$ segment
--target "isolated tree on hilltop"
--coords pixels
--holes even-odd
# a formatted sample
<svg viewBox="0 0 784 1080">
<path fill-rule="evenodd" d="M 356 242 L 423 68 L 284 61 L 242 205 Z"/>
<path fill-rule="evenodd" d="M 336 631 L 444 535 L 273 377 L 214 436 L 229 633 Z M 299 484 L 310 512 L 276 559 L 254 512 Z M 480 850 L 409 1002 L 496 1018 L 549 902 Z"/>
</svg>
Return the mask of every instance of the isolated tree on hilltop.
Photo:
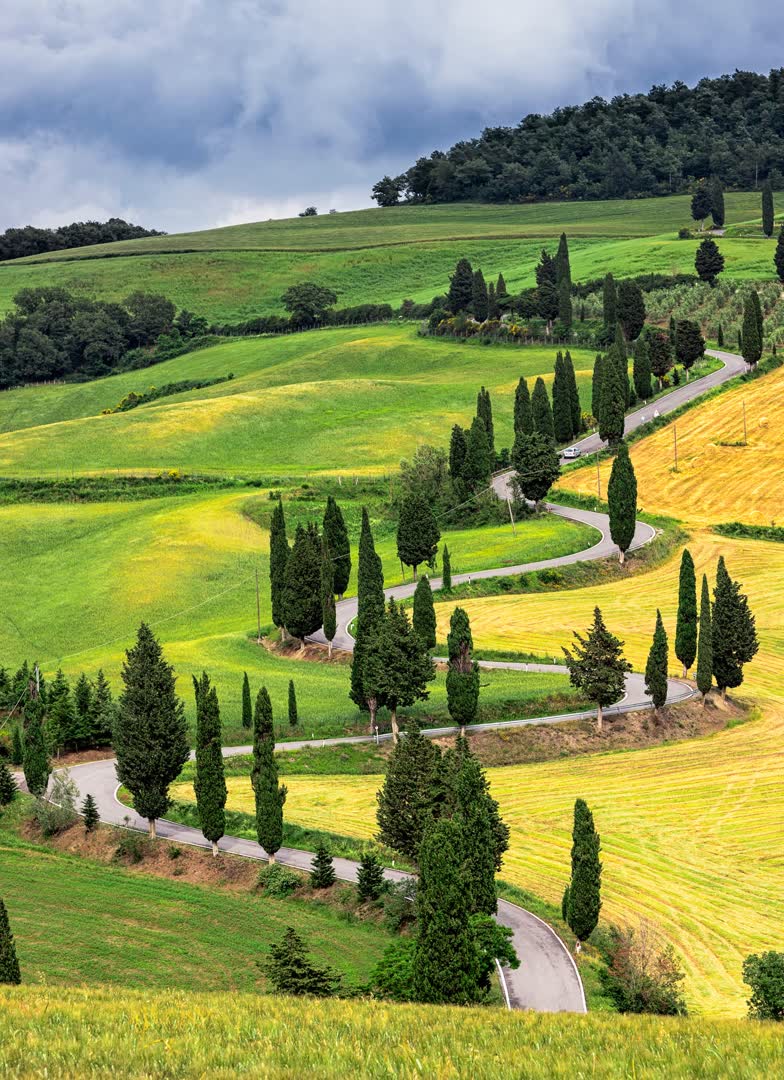
<svg viewBox="0 0 784 1080">
<path fill-rule="evenodd" d="M 417 494 L 412 494 L 405 498 L 401 504 L 397 532 L 397 554 L 401 562 L 412 567 L 415 581 L 417 576 L 417 567 L 422 563 L 432 563 L 435 557 L 440 539 L 440 531 L 434 514 L 430 504 Z"/>
<path fill-rule="evenodd" d="M 683 666 L 683 677 L 686 678 L 695 660 L 697 651 L 697 631 L 698 619 L 695 570 L 692 557 L 688 549 L 684 548 L 680 566 L 678 608 L 676 628 L 675 653 Z"/>
<path fill-rule="evenodd" d="M 211 842 L 213 857 L 218 855 L 218 842 L 225 834 L 225 807 L 227 796 L 222 752 L 221 723 L 217 691 L 204 671 L 200 679 L 193 678 L 196 701 L 195 775 L 194 789 L 202 833 Z"/>
<path fill-rule="evenodd" d="M 655 629 L 652 643 L 647 660 L 645 672 L 645 688 L 651 699 L 657 714 L 666 702 L 668 685 L 667 678 L 668 656 L 668 641 L 659 610 L 657 610 Z"/>
<path fill-rule="evenodd" d="M 282 845 L 283 833 L 283 808 L 287 792 L 286 786 L 278 784 L 278 769 L 274 751 L 275 747 L 272 707 L 266 687 L 261 687 L 257 697 L 254 715 L 253 760 L 251 779 L 255 800 L 256 829 L 258 842 L 268 856 L 270 864 L 275 863 L 275 855 Z"/>
<path fill-rule="evenodd" d="M 631 666 L 625 659 L 622 652 L 623 642 L 609 632 L 605 625 L 600 609 L 596 607 L 594 611 L 594 621 L 584 637 L 575 631 L 573 635 L 577 642 L 572 647 L 573 651 L 563 648 L 566 663 L 572 684 L 597 706 L 597 730 L 601 732 L 603 727 L 603 709 L 617 702 L 623 696 L 626 673 L 631 672 Z"/>
<path fill-rule="evenodd" d="M 432 591 L 429 579 L 426 575 L 419 579 L 414 595 L 413 604 L 413 628 L 427 650 L 435 649 L 436 644 L 436 618 Z"/>
<path fill-rule="evenodd" d="M 350 543 L 343 515 L 334 497 L 328 496 L 323 522 L 323 537 L 328 546 L 332 561 L 334 585 L 334 591 L 342 599 L 349 581 L 351 569 L 351 562 Z"/>
<path fill-rule="evenodd" d="M 626 554 L 634 538 L 636 527 L 637 495 L 637 483 L 627 444 L 621 441 L 614 461 L 607 489 L 610 533 L 614 543 L 618 546 L 620 564 L 624 563 Z"/>
<path fill-rule="evenodd" d="M 303 282 L 290 286 L 281 298 L 281 303 L 290 313 L 292 322 L 297 326 L 313 326 L 323 323 L 329 310 L 337 301 L 337 293 L 331 289 L 313 282 Z"/>
<path fill-rule="evenodd" d="M 723 555 L 718 560 L 712 619 L 713 675 L 724 699 L 728 688 L 737 688 L 743 681 L 743 666 L 756 656 L 759 646 L 754 617 L 749 608 L 747 596 L 740 591 L 740 583 L 731 579 L 727 571 Z"/>
</svg>

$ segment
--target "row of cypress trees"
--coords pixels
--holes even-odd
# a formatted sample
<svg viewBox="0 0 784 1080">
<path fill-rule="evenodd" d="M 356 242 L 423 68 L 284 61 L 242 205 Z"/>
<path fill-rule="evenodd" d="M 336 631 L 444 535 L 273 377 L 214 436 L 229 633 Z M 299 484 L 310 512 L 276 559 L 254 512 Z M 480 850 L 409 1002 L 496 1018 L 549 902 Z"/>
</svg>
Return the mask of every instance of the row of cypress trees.
<svg viewBox="0 0 784 1080">
<path fill-rule="evenodd" d="M 508 304 L 510 299 L 503 275 L 499 274 L 496 282 L 487 284 L 481 269 L 474 270 L 469 260 L 462 257 L 457 263 L 454 271 L 450 278 L 450 283 L 446 298 L 446 306 L 452 314 L 457 315 L 462 313 L 473 315 L 480 323 L 488 319 L 497 319 Z"/>
</svg>

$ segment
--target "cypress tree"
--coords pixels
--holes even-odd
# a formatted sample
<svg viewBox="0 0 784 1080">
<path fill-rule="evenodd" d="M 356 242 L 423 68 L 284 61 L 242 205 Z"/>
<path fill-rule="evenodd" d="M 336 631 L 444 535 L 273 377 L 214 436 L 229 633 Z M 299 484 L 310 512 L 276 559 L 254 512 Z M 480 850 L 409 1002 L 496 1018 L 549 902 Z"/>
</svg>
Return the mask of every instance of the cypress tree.
<svg viewBox="0 0 784 1080">
<path fill-rule="evenodd" d="M 561 443 L 569 442 L 573 436 L 571 402 L 562 353 L 559 351 L 556 356 L 552 394 L 552 409 L 555 440 Z"/>
<path fill-rule="evenodd" d="M 332 855 L 323 841 L 318 844 L 312 864 L 311 879 L 312 887 L 316 889 L 328 888 L 334 884 L 336 880 Z"/>
<path fill-rule="evenodd" d="M 724 258 L 715 242 L 712 238 L 708 237 L 701 242 L 695 257 L 695 268 L 700 279 L 707 282 L 713 286 L 717 277 L 724 268 Z"/>
<path fill-rule="evenodd" d="M 463 755 L 455 785 L 456 807 L 455 819 L 462 828 L 467 901 L 472 914 L 495 915 L 497 907 L 497 895 L 495 879 L 496 863 L 493 824 L 488 805 L 489 794 L 487 781 L 477 757 L 470 753 Z"/>
<path fill-rule="evenodd" d="M 397 555 L 401 562 L 412 567 L 415 581 L 417 576 L 417 567 L 422 563 L 432 563 L 435 557 L 440 539 L 440 531 L 430 503 L 417 493 L 413 493 L 404 498 L 400 508 L 397 532 Z"/>
<path fill-rule="evenodd" d="M 11 930 L 7 912 L 4 902 L 0 898 L 0 984 L 17 985 L 21 982 L 20 970 L 15 947 L 14 939 Z"/>
<path fill-rule="evenodd" d="M 604 358 L 602 354 L 597 354 L 594 363 L 592 377 L 591 402 L 591 411 L 594 419 L 598 425 L 601 409 L 601 391 L 603 378 L 604 362 Z"/>
<path fill-rule="evenodd" d="M 623 642 L 608 631 L 598 605 L 594 610 L 594 621 L 585 636 L 573 631 L 576 642 L 573 646 L 573 652 L 565 648 L 563 650 L 572 685 L 583 692 L 588 699 L 597 705 L 597 730 L 601 732 L 603 727 L 603 709 L 619 700 L 624 692 L 626 672 L 631 671 L 631 665 L 624 659 L 622 651 Z"/>
<path fill-rule="evenodd" d="M 449 456 L 449 466 L 451 478 L 455 481 L 461 478 L 467 451 L 466 433 L 460 425 L 454 425 L 451 432 Z"/>
<path fill-rule="evenodd" d="M 703 223 L 705 219 L 711 212 L 711 198 L 707 188 L 702 182 L 695 191 L 691 201 L 691 215 L 694 220 Z"/>
<path fill-rule="evenodd" d="M 451 557 L 446 543 L 443 548 L 442 559 L 442 580 L 441 589 L 445 592 L 452 592 Z"/>
<path fill-rule="evenodd" d="M 413 628 L 425 647 L 430 650 L 434 649 L 436 645 L 436 618 L 432 591 L 429 579 L 426 575 L 419 580 L 414 594 L 413 605 Z"/>
<path fill-rule="evenodd" d="M 752 294 L 748 294 L 744 302 L 744 312 L 742 328 L 742 348 L 744 360 L 751 366 L 756 365 L 762 354 L 762 343 L 759 331 L 759 321 Z"/>
<path fill-rule="evenodd" d="M 196 701 L 195 775 L 194 789 L 202 833 L 211 842 L 213 857 L 218 855 L 218 842 L 225 833 L 225 805 L 227 797 L 222 749 L 220 712 L 216 689 L 211 684 L 207 673 L 203 672 L 200 680 L 193 678 Z"/>
<path fill-rule="evenodd" d="M 766 180 L 763 184 L 761 192 L 762 210 L 762 228 L 763 234 L 767 237 L 772 237 L 774 226 L 774 207 L 772 186 L 770 180 Z"/>
<path fill-rule="evenodd" d="M 604 280 L 603 287 L 603 316 L 604 326 L 609 329 L 615 327 L 617 322 L 617 291 L 614 279 L 612 273 L 607 273 Z"/>
<path fill-rule="evenodd" d="M 542 378 L 537 377 L 531 398 L 531 402 L 534 430 L 554 442 L 555 436 L 553 414 L 546 386 Z"/>
<path fill-rule="evenodd" d="M 659 386 L 661 390 L 661 379 L 672 369 L 673 359 L 672 348 L 668 334 L 656 328 L 649 328 L 646 332 L 646 341 L 651 372 L 659 381 Z"/>
<path fill-rule="evenodd" d="M 575 437 L 580 433 L 582 426 L 582 412 L 574 365 L 569 351 L 567 350 L 564 357 L 564 367 L 565 377 L 569 394 L 573 436 Z"/>
<path fill-rule="evenodd" d="M 494 430 L 491 401 L 489 392 L 482 386 L 477 397 L 477 406 L 476 415 L 481 418 L 485 426 L 491 456 L 494 463 L 495 457 Z"/>
<path fill-rule="evenodd" d="M 252 727 L 253 713 L 250 688 L 247 672 L 244 671 L 242 689 L 242 725 L 243 729 L 249 729 Z"/>
<path fill-rule="evenodd" d="M 489 299 L 487 286 L 481 269 L 477 269 L 473 274 L 472 289 L 472 308 L 474 316 L 478 322 L 482 322 L 486 321 L 488 314 Z"/>
<path fill-rule="evenodd" d="M 282 845 L 283 833 L 283 808 L 287 792 L 286 788 L 278 783 L 278 769 L 274 751 L 275 743 L 271 702 L 266 687 L 261 687 L 257 697 L 254 715 L 253 760 L 251 779 L 255 800 L 256 829 L 258 842 L 267 854 L 270 864 L 275 863 L 275 855 Z"/>
<path fill-rule="evenodd" d="M 617 544 L 619 549 L 619 560 L 622 564 L 633 540 L 636 527 L 637 483 L 627 444 L 621 441 L 614 461 L 607 489 L 610 531 L 613 542 Z"/>
<path fill-rule="evenodd" d="M 333 585 L 334 591 L 342 598 L 348 585 L 351 569 L 350 542 L 342 511 L 332 495 L 328 496 L 323 522 L 323 538 L 329 550 L 332 562 Z"/>
<path fill-rule="evenodd" d="M 724 348 L 724 337 L 722 324 L 720 321 L 718 325 L 717 336 L 717 344 L 719 348 Z"/>
<path fill-rule="evenodd" d="M 282 603 L 285 625 L 289 634 L 300 639 L 303 647 L 307 636 L 316 632 L 322 624 L 321 571 L 321 540 L 316 527 L 312 522 L 305 527 L 297 526 L 295 539 L 286 564 L 282 597 Z"/>
<path fill-rule="evenodd" d="M 707 696 L 712 687 L 713 679 L 712 626 L 711 607 L 707 577 L 704 573 L 702 583 L 699 628 L 697 650 L 697 658 L 696 681 L 698 689 L 702 695 L 702 703 L 704 709 Z"/>
<path fill-rule="evenodd" d="M 0 807 L 8 805 L 15 799 L 17 791 L 17 787 L 9 768 L 4 759 L 0 757 Z"/>
<path fill-rule="evenodd" d="M 617 317 L 627 341 L 633 341 L 638 338 L 644 326 L 646 311 L 642 290 L 636 282 L 627 280 L 622 280 L 618 287 L 617 294 Z"/>
<path fill-rule="evenodd" d="M 522 496 L 538 504 L 548 493 L 552 485 L 560 475 L 561 469 L 559 456 L 552 441 L 538 433 L 517 437 L 512 451 L 511 460 L 514 470 L 513 485 Z"/>
<path fill-rule="evenodd" d="M 521 376 L 516 389 L 514 407 L 514 437 L 524 434 L 533 434 L 534 426 L 530 396 L 526 379 Z"/>
<path fill-rule="evenodd" d="M 417 931 L 413 969 L 413 987 L 416 1000 L 436 1004 L 468 1004 L 477 999 L 479 965 L 475 942 L 469 921 L 470 915 L 465 893 L 463 830 L 457 820 L 437 820 L 427 829 L 421 846 L 416 904 L 417 914 Z"/>
<path fill-rule="evenodd" d="M 599 411 L 598 417 L 600 438 L 611 445 L 621 442 L 624 434 L 625 422 L 626 397 L 628 393 L 628 380 L 622 376 L 617 363 L 608 355 L 602 363 Z"/>
<path fill-rule="evenodd" d="M 45 794 L 51 770 L 51 765 L 47 749 L 44 728 L 44 706 L 40 696 L 34 697 L 30 696 L 24 707 L 24 737 L 23 770 L 28 790 L 32 795 L 40 798 Z"/>
<path fill-rule="evenodd" d="M 101 747 L 111 745 L 113 730 L 117 714 L 117 708 L 108 682 L 102 669 L 99 669 L 93 686 L 90 737 L 92 746 Z"/>
<path fill-rule="evenodd" d="M 85 832 L 89 832 L 94 831 L 98 824 L 100 819 L 96 803 L 94 797 L 88 793 L 83 801 L 81 811 L 84 823 Z"/>
<path fill-rule="evenodd" d="M 712 642 L 713 674 L 722 697 L 726 699 L 726 689 L 740 686 L 743 681 L 743 666 L 753 658 L 759 648 L 754 616 L 750 612 L 747 596 L 740 591 L 740 583 L 731 579 L 727 571 L 724 557 L 720 556 L 718 563 L 712 614 Z"/>
<path fill-rule="evenodd" d="M 697 609 L 696 578 L 693 558 L 686 547 L 683 552 L 680 566 L 678 607 L 676 628 L 675 653 L 683 666 L 683 677 L 686 678 L 695 660 L 697 652 Z"/>
<path fill-rule="evenodd" d="M 645 676 L 646 692 L 651 698 L 657 715 L 661 707 L 666 703 L 668 686 L 667 679 L 668 653 L 668 640 L 658 608 L 655 629 L 651 646 L 646 663 Z"/>
<path fill-rule="evenodd" d="M 377 805 L 376 816 L 379 840 L 394 851 L 411 859 L 417 861 L 425 829 L 431 818 L 435 796 L 435 779 L 441 756 L 439 748 L 422 734 L 417 721 L 410 721 L 406 729 L 406 736 L 395 744 L 388 761 L 382 787 L 377 793 Z"/>
<path fill-rule="evenodd" d="M 383 702 L 389 708 L 394 741 L 399 735 L 397 716 L 397 708 L 409 706 L 418 700 L 425 700 L 429 695 L 426 684 L 435 678 L 435 669 L 428 650 L 413 629 L 404 608 L 390 600 L 386 614 L 376 625 L 373 639 L 368 644 L 365 660 L 364 679 L 366 691 L 373 694 L 379 703 Z"/>
<path fill-rule="evenodd" d="M 571 296 L 571 284 L 565 279 L 561 279 L 557 286 L 558 312 L 558 319 L 561 324 L 568 329 L 572 326 L 573 318 L 573 308 Z"/>
<path fill-rule="evenodd" d="M 682 319 L 678 321 L 677 325 L 675 343 L 675 352 L 678 360 L 686 370 L 688 380 L 690 370 L 695 362 L 704 355 L 705 341 L 702 335 L 699 324 L 691 320 Z"/>
<path fill-rule="evenodd" d="M 507 288 L 503 274 L 499 273 L 496 285 L 496 297 L 499 299 L 508 297 L 508 293 Z"/>
<path fill-rule="evenodd" d="M 500 312 L 496 296 L 495 284 L 492 281 L 488 283 L 488 318 L 492 320 L 496 320 L 499 318 Z"/>
<path fill-rule="evenodd" d="M 782 224 L 777 241 L 774 257 L 774 262 L 779 279 L 784 283 L 784 224 Z"/>
<path fill-rule="evenodd" d="M 559 283 L 565 280 L 571 288 L 572 283 L 569 252 L 566 234 L 563 231 L 559 240 L 559 244 L 555 258 L 556 266 L 556 276 Z"/>
<path fill-rule="evenodd" d="M 743 346 L 742 333 L 740 329 L 738 331 L 738 351 L 742 354 L 743 350 Z"/>
<path fill-rule="evenodd" d="M 473 297 L 473 271 L 470 262 L 464 258 L 458 261 L 454 272 L 450 279 L 450 285 L 447 296 L 447 307 L 454 315 L 470 310 Z"/>
<path fill-rule="evenodd" d="M 363 686 L 363 672 L 366 649 L 373 636 L 375 623 L 382 618 L 384 613 L 384 585 L 381 559 L 376 553 L 367 510 L 363 506 L 358 555 L 357 599 L 357 614 L 354 651 L 352 656 L 350 697 L 360 709 L 367 709 L 370 713 L 370 731 L 372 735 L 375 722 L 375 707 L 369 702 Z"/>
<path fill-rule="evenodd" d="M 468 490 L 473 492 L 486 485 L 490 477 L 494 463 L 491 454 L 485 422 L 480 418 L 475 416 L 468 435 L 466 456 L 463 467 L 462 478 Z"/>
<path fill-rule="evenodd" d="M 362 857 L 357 872 L 357 895 L 360 902 L 371 902 L 379 899 L 384 887 L 383 867 L 375 854 L 371 852 L 365 852 Z"/>
<path fill-rule="evenodd" d="M 624 406 L 628 408 L 628 400 L 629 396 L 628 387 L 628 358 L 626 342 L 620 322 L 616 326 L 616 330 L 615 339 L 608 353 L 608 359 L 617 366 L 619 378 L 618 383 L 624 387 Z"/>
<path fill-rule="evenodd" d="M 710 211 L 714 228 L 723 228 L 725 220 L 725 211 L 723 186 L 719 177 L 715 176 L 711 178 L 708 190 L 710 202 Z"/>
<path fill-rule="evenodd" d="M 322 630 L 328 643 L 328 658 L 332 657 L 332 643 L 337 630 L 335 597 L 334 562 L 325 535 L 322 539 L 321 577 Z"/>
<path fill-rule="evenodd" d="M 126 660 L 121 673 L 124 689 L 119 702 L 119 710 L 115 726 L 113 744 L 117 759 L 116 768 L 118 779 L 132 793 L 134 810 L 149 821 L 150 836 L 155 838 L 155 822 L 169 807 L 168 787 L 177 777 L 189 756 L 187 728 L 183 704 L 176 694 L 173 668 L 165 661 L 160 645 L 146 624 L 142 623 L 139 628 L 135 645 L 126 652 Z"/>
<path fill-rule="evenodd" d="M 758 326 L 758 332 L 761 346 L 764 350 L 764 318 L 759 294 L 756 290 L 752 289 L 750 293 L 750 297 L 754 308 Z"/>
<path fill-rule="evenodd" d="M 638 400 L 646 401 L 652 396 L 651 373 L 648 345 L 644 337 L 640 336 L 635 343 L 633 351 L 633 377 L 635 390 Z"/>
<path fill-rule="evenodd" d="M 289 555 L 289 547 L 286 531 L 285 517 L 281 499 L 278 498 L 272 516 L 270 528 L 270 562 L 269 569 L 272 613 L 273 623 L 285 633 L 285 622 L 283 602 L 283 593 L 286 567 Z"/>
<path fill-rule="evenodd" d="M 468 616 L 464 609 L 456 607 L 450 619 L 450 629 L 447 640 L 448 650 L 448 666 L 446 685 L 449 712 L 452 719 L 464 729 L 466 725 L 475 722 L 478 709 L 479 689 L 479 666 L 473 659 L 473 643 Z"/>
<path fill-rule="evenodd" d="M 295 685 L 293 679 L 290 679 L 288 686 L 288 721 L 291 726 L 296 726 L 298 722 L 298 715 Z"/>
<path fill-rule="evenodd" d="M 21 725 L 17 722 L 12 729 L 11 761 L 14 766 L 19 767 L 23 766 L 24 756 L 24 751 Z"/>
<path fill-rule="evenodd" d="M 601 884 L 602 864 L 600 860 L 600 838 L 595 828 L 593 816 L 585 801 L 577 798 L 574 809 L 573 840 L 571 855 L 571 879 L 569 885 L 567 919 L 570 927 L 580 941 L 586 941 L 596 927 L 601 907 Z"/>
</svg>

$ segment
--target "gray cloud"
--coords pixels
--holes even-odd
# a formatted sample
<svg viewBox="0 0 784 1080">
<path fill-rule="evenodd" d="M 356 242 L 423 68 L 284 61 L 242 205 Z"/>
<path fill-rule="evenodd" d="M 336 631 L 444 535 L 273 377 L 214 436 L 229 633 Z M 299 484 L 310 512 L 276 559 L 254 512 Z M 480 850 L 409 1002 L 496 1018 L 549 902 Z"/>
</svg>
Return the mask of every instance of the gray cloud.
<svg viewBox="0 0 784 1080">
<path fill-rule="evenodd" d="M 702 3 L 647 0 L 499 0 L 485 7 L 466 0 L 345 0 L 331 4 L 310 0 L 80 0 L 4 0 L 0 23 L 0 224 L 54 224 L 77 217 L 119 215 L 173 230 L 294 213 L 308 202 L 343 209 L 368 203 L 370 185 L 385 171 L 398 171 L 419 154 L 475 134 L 486 124 L 513 123 L 528 112 L 680 78 L 687 81 L 743 66 L 761 70 L 781 62 L 781 33 L 771 21 L 770 0 L 715 0 L 707 27 Z M 709 72 L 705 41 L 710 36 Z"/>
</svg>

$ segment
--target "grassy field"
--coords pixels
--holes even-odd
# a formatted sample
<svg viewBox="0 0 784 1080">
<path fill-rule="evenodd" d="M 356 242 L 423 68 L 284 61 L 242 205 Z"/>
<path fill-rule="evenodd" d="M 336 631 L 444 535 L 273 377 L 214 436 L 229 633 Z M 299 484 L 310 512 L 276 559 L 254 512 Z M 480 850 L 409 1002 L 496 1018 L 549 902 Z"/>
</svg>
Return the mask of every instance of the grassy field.
<svg viewBox="0 0 784 1080">
<path fill-rule="evenodd" d="M 298 899 L 274 900 L 251 892 L 215 889 L 144 875 L 50 850 L 18 839 L 0 820 L 0 878 L 25 984 L 39 983 L 72 987 L 85 984 L 133 987 L 148 991 L 166 988 L 220 991 L 225 995 L 266 989 L 266 980 L 255 962 L 263 960 L 270 942 L 279 940 L 288 925 L 302 932 L 320 962 L 339 968 L 354 983 L 365 981 L 389 938 L 378 925 L 344 920 L 335 909 Z"/>
<path fill-rule="evenodd" d="M 644 1077 L 648 1080 L 758 1080 L 780 1074 L 784 1061 L 780 1032 L 775 1024 L 609 1016 L 571 1016 L 426 1006 L 391 1006 L 373 1001 L 312 1001 L 238 994 L 170 994 L 152 999 L 142 992 L 89 989 L 71 990 L 66 1001 L 55 989 L 22 987 L 0 989 L 0 1067 L 7 1076 L 46 1075 L 53 1078 L 113 1076 L 122 1077 L 165 1076 L 173 1079 L 240 1075 L 398 1078 L 427 1075 L 447 1080 L 467 1075 L 483 1080 L 519 1075 L 529 1080 L 569 1080 L 576 1075 L 611 1080 L 621 1077 Z"/>
<path fill-rule="evenodd" d="M 672 424 L 631 447 L 631 455 L 637 476 L 642 505 L 653 511 L 674 515 L 694 523 L 718 523 L 738 520 L 763 526 L 780 521 L 784 507 L 784 451 L 780 437 L 784 421 L 784 370 L 779 369 L 756 381 L 742 385 L 689 412 L 677 421 L 678 472 L 674 471 Z M 596 490 L 595 468 L 575 471 L 561 481 L 562 487 L 591 494 Z M 602 490 L 606 491 L 611 460 L 601 463 Z M 744 446 L 744 408 L 747 438 Z"/>
</svg>

